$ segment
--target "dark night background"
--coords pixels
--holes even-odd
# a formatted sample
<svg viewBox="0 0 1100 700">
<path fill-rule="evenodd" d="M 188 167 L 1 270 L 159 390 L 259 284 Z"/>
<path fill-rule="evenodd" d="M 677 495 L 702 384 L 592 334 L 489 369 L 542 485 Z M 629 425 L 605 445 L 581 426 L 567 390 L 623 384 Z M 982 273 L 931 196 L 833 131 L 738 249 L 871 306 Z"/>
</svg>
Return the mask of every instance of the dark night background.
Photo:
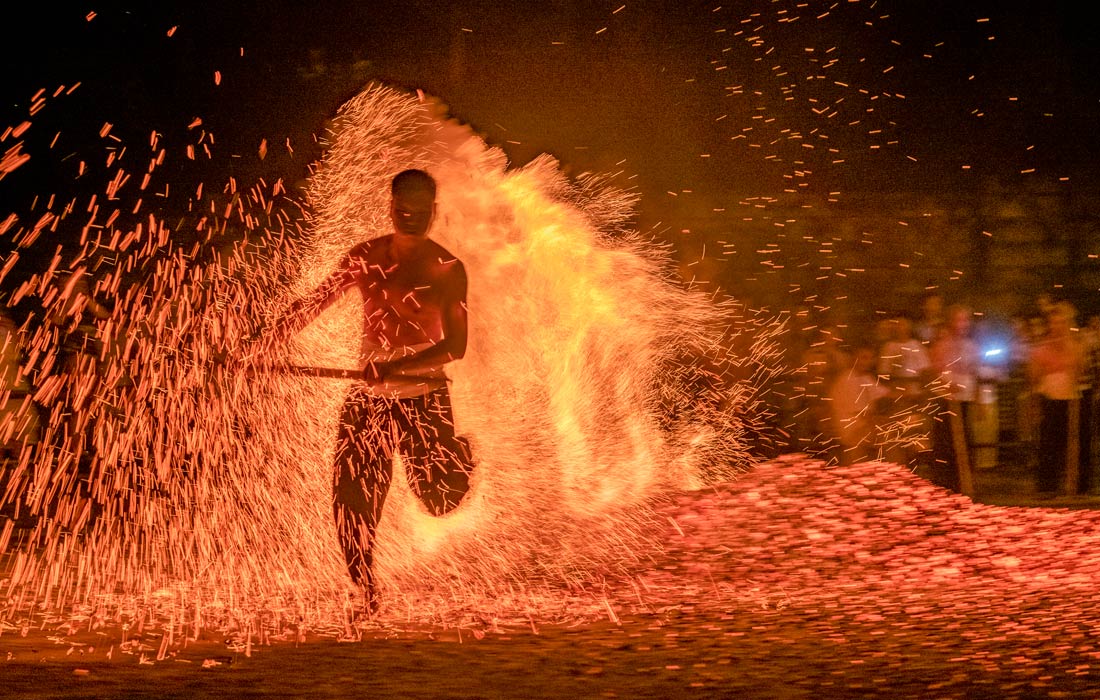
<svg viewBox="0 0 1100 700">
<path fill-rule="evenodd" d="M 320 152 L 314 138 L 341 103 L 369 80 L 378 79 L 433 93 L 520 166 L 543 151 L 555 154 L 570 174 L 590 170 L 619 174 L 618 184 L 638 189 L 640 227 L 670 215 L 671 197 L 688 193 L 710 204 L 748 196 L 777 196 L 796 183 L 800 194 L 886 189 L 960 189 L 995 177 L 1010 184 L 1033 175 L 1093 181 L 1100 99 L 1096 31 L 1084 8 L 1067 2 L 838 1 L 834 2 L 554 0 L 538 3 L 391 1 L 367 2 L 111 3 L 64 9 L 44 3 L 24 5 L 18 18 L 9 13 L 3 56 L 1 128 L 24 121 L 34 93 L 83 81 L 75 93 L 48 99 L 23 138 L 32 161 L 0 181 L 0 202 L 17 212 L 34 194 L 64 193 L 74 179 L 76 155 L 88 159 L 106 121 L 121 144 L 146 145 L 154 128 L 163 135 L 169 161 L 164 169 L 185 182 L 229 174 L 300 181 Z M 185 163 L 179 151 L 195 139 L 186 129 L 196 116 L 216 139 L 213 161 Z M 262 163 L 255 154 L 265 138 L 270 152 Z"/>
</svg>

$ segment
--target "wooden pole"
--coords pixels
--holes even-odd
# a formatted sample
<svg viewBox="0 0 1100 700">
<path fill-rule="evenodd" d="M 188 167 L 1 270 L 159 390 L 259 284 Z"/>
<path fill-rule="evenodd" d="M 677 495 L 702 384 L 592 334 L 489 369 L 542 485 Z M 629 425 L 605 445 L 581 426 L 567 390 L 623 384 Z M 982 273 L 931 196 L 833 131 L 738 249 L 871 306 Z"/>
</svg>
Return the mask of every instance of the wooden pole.
<svg viewBox="0 0 1100 700">
<path fill-rule="evenodd" d="M 1097 470 L 1098 460 L 1097 450 L 1098 444 L 1098 431 L 1095 427 L 1098 419 L 1098 397 L 1100 397 L 1100 391 L 1095 387 L 1087 393 L 1087 406 L 1084 397 L 1082 401 L 1082 413 L 1087 412 L 1088 420 L 1082 431 L 1081 437 L 1082 467 L 1087 470 L 1084 481 L 1088 490 L 1093 490 L 1097 487 L 1095 475 Z"/>
<path fill-rule="evenodd" d="M 340 368 L 290 365 L 269 365 L 248 368 L 251 374 L 280 374 L 322 378 L 364 380 L 364 371 Z M 393 374 L 387 376 L 381 387 L 385 389 L 414 386 L 427 386 L 433 388 L 441 388 L 447 386 L 450 380 L 445 377 L 425 377 L 412 374 Z"/>
<path fill-rule="evenodd" d="M 259 366 L 252 370 L 258 373 L 285 374 L 292 375 L 326 378 L 363 380 L 364 376 L 363 370 L 307 366 L 281 365 Z"/>
<path fill-rule="evenodd" d="M 953 445 L 961 493 L 971 498 L 974 493 L 974 489 L 970 458 L 960 401 L 950 400 L 948 404 L 951 436 Z"/>
<path fill-rule="evenodd" d="M 1080 457 L 1080 399 L 1074 398 L 1068 402 L 1068 419 L 1066 443 L 1066 473 L 1064 490 L 1067 495 L 1076 495 L 1078 490 Z"/>
</svg>

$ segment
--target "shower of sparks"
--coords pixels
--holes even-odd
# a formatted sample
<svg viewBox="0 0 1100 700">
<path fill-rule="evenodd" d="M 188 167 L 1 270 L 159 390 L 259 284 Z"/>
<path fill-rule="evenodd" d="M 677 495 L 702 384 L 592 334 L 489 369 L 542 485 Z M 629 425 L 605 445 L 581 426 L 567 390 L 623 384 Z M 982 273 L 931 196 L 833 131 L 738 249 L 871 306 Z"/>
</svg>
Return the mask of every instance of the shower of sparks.
<svg viewBox="0 0 1100 700">
<path fill-rule="evenodd" d="M 477 467 L 472 492 L 459 510 L 440 519 L 429 517 L 398 476 L 379 529 L 375 565 L 389 612 L 409 620 L 453 620 L 459 610 L 558 617 L 570 599 L 573 613 L 601 603 L 595 580 L 654 550 L 652 506 L 666 491 L 730 478 L 747 459 L 744 431 L 761 409 L 756 389 L 775 373 L 778 325 L 670 283 L 663 252 L 626 229 L 633 198 L 591 175 L 570 183 L 548 157 L 511 172 L 502 156 L 422 97 L 372 86 L 341 109 L 326 157 L 313 177 L 307 203 L 287 198 L 281 182 L 197 187 L 186 224 L 171 224 L 142 199 L 169 187 L 154 180 L 166 152 L 152 132 L 148 169 L 139 179 L 120 165 L 125 146 L 110 149 L 106 193 L 50 210 L 33 223 L 8 218 L 4 235 L 21 248 L 86 214 L 79 252 L 58 250 L 49 266 L 17 287 L 8 304 L 34 296 L 43 306 L 4 342 L 22 342 L 39 417 L 27 399 L 3 419 L 2 432 L 29 436 L 3 474 L 0 577 L 9 618 L 37 609 L 93 611 L 99 616 L 155 614 L 191 627 L 244 625 L 271 613 L 333 629 L 345 624 L 349 585 L 331 521 L 331 468 L 338 410 L 347 381 L 250 372 L 234 352 L 257 327 L 318 283 L 352 244 L 388 232 L 388 178 L 406 167 L 425 167 L 441 188 L 433 236 L 464 260 L 470 277 L 471 340 L 467 357 L 451 367 L 457 428 L 472 440 Z M 271 358 L 309 366 L 356 367 L 360 305 L 349 295 L 283 348 L 267 348 Z M 209 157 L 214 139 L 195 118 L 185 158 Z M 95 298 L 114 300 L 110 310 L 98 308 Z"/>
<path fill-rule="evenodd" d="M 320 632 L 353 639 L 349 586 L 331 518 L 331 467 L 336 418 L 348 381 L 248 371 L 232 350 L 327 275 L 351 245 L 388 231 L 388 178 L 407 166 L 429 169 L 441 186 L 434 236 L 463 260 L 470 274 L 470 347 L 466 358 L 448 367 L 459 432 L 471 438 L 477 467 L 471 492 L 460 508 L 442 519 L 427 516 L 397 468 L 375 550 L 385 624 L 425 622 L 484 630 L 599 618 L 628 625 L 627 616 L 704 611 L 722 618 L 706 634 L 737 637 L 769 627 L 749 612 L 799 619 L 830 653 L 895 658 L 907 669 L 915 655 L 955 650 L 951 664 L 1041 688 L 1059 675 L 1087 676 L 1096 659 L 1096 518 L 1087 512 L 982 507 L 882 462 L 832 469 L 822 463 L 783 457 L 731 482 L 773 401 L 828 398 L 824 380 L 810 366 L 779 372 L 781 345 L 843 307 L 878 259 L 908 275 L 936 245 L 918 219 L 936 212 L 888 212 L 862 229 L 837 222 L 851 172 L 869 164 L 866 178 L 902 182 L 936 156 L 906 132 L 906 78 L 947 52 L 943 41 L 904 46 L 888 8 L 875 1 L 780 3 L 761 0 L 706 8 L 714 30 L 696 67 L 668 65 L 675 80 L 722 98 L 696 116 L 716 129 L 698 156 L 712 163 L 743 163 L 756 189 L 716 203 L 702 251 L 692 262 L 704 281 L 715 258 L 739 266 L 738 281 L 791 279 L 788 299 L 809 311 L 772 316 L 682 290 L 666 278 L 666 252 L 628 229 L 633 197 L 598 177 L 566 178 L 548 156 L 518 170 L 425 98 L 374 86 L 344 106 L 305 201 L 288 194 L 282 182 L 168 184 L 164 162 L 210 162 L 217 150 L 209 125 L 191 114 L 186 145 L 153 131 L 146 142 L 122 143 L 122 128 L 102 123 L 102 151 L 61 162 L 65 173 L 98 190 L 75 198 L 42 194 L 24 215 L 0 213 L 0 236 L 15 251 L 0 263 L 0 282 L 17 277 L 31 248 L 51 250 L 48 268 L 9 288 L 8 305 L 31 299 L 36 309 L 20 327 L 4 327 L 5 372 L 24 352 L 23 376 L 5 376 L 0 438 L 25 444 L 6 457 L 0 475 L 0 632 L 122 626 L 122 653 L 141 653 L 142 627 L 164 629 L 157 658 L 207 629 L 225 630 L 235 650 Z M 313 367 L 356 367 L 359 299 L 350 294 L 269 359 Z M 876 439 L 881 453 L 924 449 L 929 403 L 887 411 Z M 47 156 L 21 140 L 36 124 L 20 119 L 0 131 L 0 186 Z M 561 47 L 612 40 L 641 11 L 622 5 Z M 1000 169 L 1036 176 L 1031 146 L 1011 168 L 970 155 L 975 179 Z M 266 139 L 241 150 L 270 164 L 283 145 Z M 80 353 L 62 346 L 81 323 L 97 343 Z M 79 83 L 35 95 L 27 119 Z M 687 208 L 702 197 L 677 187 L 668 196 Z M 78 249 L 51 244 L 66 231 L 81 232 Z M 990 105 L 975 91 L 972 118 L 986 121 Z M 112 301 L 102 319 L 85 309 L 92 297 Z M 787 641 L 768 630 L 764 659 Z M 212 67 L 201 75 L 221 87 L 223 74 Z M 666 666 L 701 680 L 710 671 Z M 785 429 L 797 446 L 799 413 Z M 826 434 L 805 441 L 832 448 Z"/>
</svg>

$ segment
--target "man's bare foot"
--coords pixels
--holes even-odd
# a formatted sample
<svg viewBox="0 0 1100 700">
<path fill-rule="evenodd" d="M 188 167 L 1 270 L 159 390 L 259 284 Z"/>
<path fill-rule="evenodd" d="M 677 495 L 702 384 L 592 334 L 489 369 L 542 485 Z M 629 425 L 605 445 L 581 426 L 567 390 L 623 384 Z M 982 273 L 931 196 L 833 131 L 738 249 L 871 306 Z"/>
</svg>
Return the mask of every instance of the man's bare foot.
<svg viewBox="0 0 1100 700">
<path fill-rule="evenodd" d="M 362 610 L 367 616 L 372 618 L 377 615 L 380 605 L 378 597 L 372 589 L 364 593 L 364 602 Z"/>
<path fill-rule="evenodd" d="M 354 619 L 357 621 L 368 621 L 373 619 L 377 614 L 380 606 L 379 599 L 372 582 L 367 584 L 358 586 L 357 593 L 352 595 L 354 610 Z"/>
</svg>

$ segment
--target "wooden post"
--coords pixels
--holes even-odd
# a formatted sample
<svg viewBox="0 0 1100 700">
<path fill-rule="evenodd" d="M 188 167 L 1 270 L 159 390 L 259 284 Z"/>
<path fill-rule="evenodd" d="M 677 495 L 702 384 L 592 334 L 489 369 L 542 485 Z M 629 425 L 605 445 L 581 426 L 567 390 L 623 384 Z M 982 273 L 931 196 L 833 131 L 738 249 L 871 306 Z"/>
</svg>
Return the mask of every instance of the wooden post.
<svg viewBox="0 0 1100 700">
<path fill-rule="evenodd" d="M 960 401 L 950 400 L 948 404 L 951 436 L 953 445 L 961 493 L 969 497 L 973 497 L 974 489 L 970 458 Z"/>
<path fill-rule="evenodd" d="M 1084 480 L 1088 489 L 1093 490 L 1097 487 L 1095 476 L 1098 464 L 1097 448 L 1098 444 L 1098 431 L 1095 427 L 1098 419 L 1098 397 L 1100 397 L 1100 388 L 1094 388 L 1088 392 L 1088 404 L 1082 397 L 1082 413 L 1087 412 L 1089 419 L 1088 423 L 1082 430 L 1081 437 L 1082 468 L 1087 470 Z"/>
<path fill-rule="evenodd" d="M 1066 462 L 1065 491 L 1066 495 L 1076 495 L 1078 490 L 1080 457 L 1080 399 L 1074 398 L 1069 401 L 1068 408 L 1066 443 Z"/>
</svg>

